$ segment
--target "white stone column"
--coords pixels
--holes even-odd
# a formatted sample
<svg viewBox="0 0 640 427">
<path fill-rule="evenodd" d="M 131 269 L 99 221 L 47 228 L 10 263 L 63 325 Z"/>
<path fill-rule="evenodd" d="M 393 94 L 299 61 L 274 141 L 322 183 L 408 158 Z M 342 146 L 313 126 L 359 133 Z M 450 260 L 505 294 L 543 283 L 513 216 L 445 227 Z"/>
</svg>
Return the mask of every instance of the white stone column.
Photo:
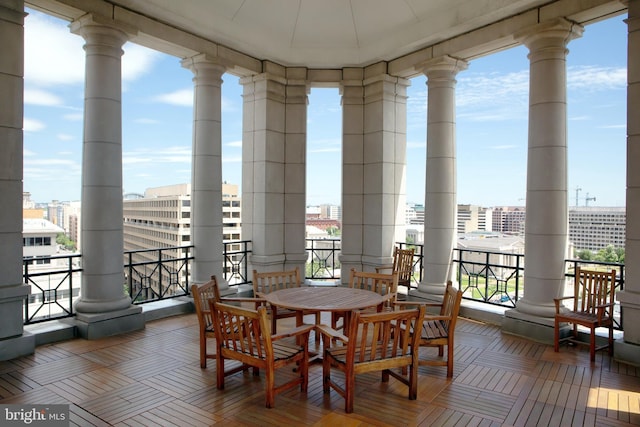
<svg viewBox="0 0 640 427">
<path fill-rule="evenodd" d="M 3 51 L 0 55 L 0 131 L 0 192 L 3 196 L 3 205 L 0 211 L 0 253 L 2 257 L 0 264 L 0 324 L 0 360 L 7 360 L 35 352 L 35 337 L 23 331 L 24 300 L 29 295 L 30 286 L 24 284 L 22 277 L 22 239 L 23 223 L 22 219 L 23 135 L 23 89 L 24 61 L 24 9 L 22 0 L 0 4 L 0 31 L 3 41 Z"/>
<path fill-rule="evenodd" d="M 393 248 L 398 240 L 404 241 L 404 223 L 406 183 L 406 89 L 409 83 L 406 79 L 386 75 L 386 64 L 380 63 L 364 69 L 344 69 L 342 86 L 343 122 L 343 197 L 342 201 L 343 215 L 342 248 L 341 260 L 343 280 L 347 278 L 350 269 L 373 271 L 375 267 L 392 261 Z"/>
<path fill-rule="evenodd" d="M 523 298 L 518 301 L 515 309 L 507 312 L 504 329 L 518 334 L 521 327 L 526 335 L 545 341 L 552 337 L 555 308 L 553 299 L 563 294 L 565 282 L 565 259 L 567 255 L 568 239 L 567 147 L 566 62 L 567 42 L 582 35 L 582 27 L 564 20 L 554 20 L 522 31 L 517 37 L 529 48 L 530 72 L 529 116 L 525 237 L 525 254 L 524 291 Z M 548 326 L 537 331 L 530 327 L 532 322 Z"/>
<path fill-rule="evenodd" d="M 191 239 L 194 246 L 194 259 L 192 263 L 191 276 L 193 283 L 206 283 L 213 274 L 217 277 L 222 292 L 229 287 L 223 276 L 224 255 L 222 197 L 222 162 L 221 111 L 222 99 L 221 95 L 222 77 L 227 68 L 218 61 L 203 54 L 182 60 L 182 65 L 194 72 L 194 113 L 192 159 L 191 202 Z"/>
<path fill-rule="evenodd" d="M 348 281 L 349 271 L 353 268 L 362 272 L 362 261 L 364 234 L 363 216 L 364 202 L 364 150 L 364 89 L 363 84 L 364 72 L 363 68 L 348 68 L 343 70 L 343 80 L 341 85 L 342 121 L 342 221 L 341 250 L 340 258 L 341 266 L 341 277 L 343 282 Z"/>
<path fill-rule="evenodd" d="M 285 105 L 285 166 L 284 201 L 284 237 L 285 269 L 299 268 L 303 279 L 307 257 L 305 236 L 306 208 L 306 161 L 308 89 L 306 78 L 307 68 L 287 68 L 286 73 L 287 83 Z"/>
<path fill-rule="evenodd" d="M 85 38 L 86 67 L 82 181 L 82 223 L 81 228 L 83 244 L 82 260 L 83 266 L 81 292 L 75 306 L 81 335 L 91 338 L 142 328 L 144 324 L 142 316 L 124 321 L 117 327 L 105 327 L 106 319 L 130 317 L 141 312 L 141 307 L 132 306 L 129 297 L 124 291 L 123 248 L 122 132 L 121 67 L 122 46 L 127 40 L 127 33 L 122 28 L 114 26 L 108 18 L 86 15 L 71 24 L 71 31 Z"/>
<path fill-rule="evenodd" d="M 622 324 L 624 331 L 623 339 L 615 342 L 614 349 L 614 357 L 618 360 L 637 365 L 640 358 L 640 169 L 637 164 L 640 159 L 640 0 L 628 0 L 628 52 L 627 63 L 628 77 L 627 100 L 627 175 L 626 216 L 627 220 L 625 258 L 626 271 L 624 289 L 617 294 L 622 310 Z"/>
<path fill-rule="evenodd" d="M 386 74 L 386 63 L 379 63 L 365 69 L 364 83 L 363 193 L 363 244 L 362 261 L 364 270 L 373 270 L 377 266 L 392 263 L 393 249 L 397 240 L 401 237 L 399 230 L 403 228 L 400 224 L 404 224 L 405 203 L 406 131 L 406 89 L 409 84 L 407 80 Z"/>
<path fill-rule="evenodd" d="M 285 253 L 285 146 L 286 74 L 285 68 L 271 63 L 265 63 L 265 73 L 244 78 L 240 81 L 244 88 L 243 95 L 243 126 L 242 231 L 243 239 L 252 240 L 252 252 L 250 259 L 252 267 L 259 271 L 272 271 L 284 269 L 286 260 Z"/>
<path fill-rule="evenodd" d="M 443 295 L 447 281 L 454 278 L 452 266 L 453 250 L 456 246 L 457 234 L 456 216 L 457 212 L 456 162 L 455 79 L 457 73 L 467 68 L 467 63 L 461 60 L 446 56 L 433 59 L 422 65 L 423 71 L 427 77 L 428 95 L 427 124 L 427 153 L 426 166 L 424 247 L 423 280 L 418 287 L 418 292 L 429 295 Z"/>
</svg>

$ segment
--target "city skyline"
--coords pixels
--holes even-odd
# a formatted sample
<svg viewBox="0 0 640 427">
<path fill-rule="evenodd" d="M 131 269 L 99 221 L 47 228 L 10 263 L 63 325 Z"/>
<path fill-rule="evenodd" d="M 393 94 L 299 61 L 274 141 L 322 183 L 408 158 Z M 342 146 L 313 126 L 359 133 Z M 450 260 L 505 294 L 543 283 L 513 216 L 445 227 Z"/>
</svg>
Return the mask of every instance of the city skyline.
<svg viewBox="0 0 640 427">
<path fill-rule="evenodd" d="M 468 69 L 458 74 L 456 91 L 457 137 L 458 203 L 488 206 L 525 205 L 528 98 L 528 50 L 521 46 L 470 62 Z M 587 26 L 582 37 L 570 42 L 567 60 L 569 173 L 568 188 L 568 205 L 584 205 L 590 197 L 589 206 L 624 206 L 626 183 L 626 27 L 624 16 Z M 24 189 L 36 202 L 79 200 L 81 191 L 82 110 L 84 99 L 84 42 L 81 37 L 70 33 L 65 22 L 30 10 L 25 22 L 25 82 Z M 193 74 L 180 65 L 180 60 L 127 42 L 123 59 L 123 188 L 125 193 L 143 193 L 146 188 L 190 182 L 193 115 Z M 338 88 L 311 88 L 309 98 L 307 148 L 307 205 L 340 204 L 341 130 L 340 94 Z M 423 204 L 426 155 L 426 77 L 413 78 L 407 92 L 407 202 Z M 241 185 L 242 88 L 235 76 L 224 74 L 222 92 L 222 131 L 223 181 Z"/>
</svg>

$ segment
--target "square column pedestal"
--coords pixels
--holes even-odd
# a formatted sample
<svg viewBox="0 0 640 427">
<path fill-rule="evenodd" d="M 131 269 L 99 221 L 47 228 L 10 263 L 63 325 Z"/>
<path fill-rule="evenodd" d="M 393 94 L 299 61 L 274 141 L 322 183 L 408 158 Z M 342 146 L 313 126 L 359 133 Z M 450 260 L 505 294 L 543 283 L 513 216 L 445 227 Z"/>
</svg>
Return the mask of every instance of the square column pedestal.
<svg viewBox="0 0 640 427">
<path fill-rule="evenodd" d="M 76 313 L 75 323 L 79 336 L 91 340 L 144 329 L 145 327 L 145 319 L 142 311 L 142 307 L 133 305 L 126 309 L 103 313 Z"/>
</svg>

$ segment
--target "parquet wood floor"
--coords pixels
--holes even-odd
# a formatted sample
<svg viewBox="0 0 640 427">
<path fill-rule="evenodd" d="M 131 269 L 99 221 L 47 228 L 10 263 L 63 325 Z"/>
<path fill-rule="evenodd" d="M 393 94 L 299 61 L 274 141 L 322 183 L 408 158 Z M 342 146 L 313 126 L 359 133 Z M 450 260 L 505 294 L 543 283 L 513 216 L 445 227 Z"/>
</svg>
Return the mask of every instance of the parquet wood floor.
<svg viewBox="0 0 640 427">
<path fill-rule="evenodd" d="M 615 362 L 604 352 L 598 352 L 595 364 L 590 364 L 587 348 L 563 346 L 558 354 L 549 346 L 503 334 L 498 327 L 463 319 L 457 325 L 454 378 L 447 381 L 445 367 L 420 367 L 418 400 L 408 401 L 406 387 L 392 378 L 384 385 L 376 373 L 358 376 L 354 414 L 344 414 L 344 400 L 334 393 L 322 394 L 322 364 L 311 365 L 309 387 L 306 397 L 295 388 L 277 396 L 275 409 L 264 408 L 264 376 L 254 378 L 249 371 L 228 377 L 224 392 L 215 388 L 215 363 L 211 360 L 207 369 L 199 369 L 197 318 L 192 314 L 149 322 L 144 331 L 93 341 L 79 339 L 38 347 L 35 354 L 0 363 L 0 404 L 70 404 L 71 426 L 207 426 L 217 424 L 241 426 L 532 426 L 615 426 L 640 425 L 640 369 Z M 436 355 L 435 349 L 420 349 L 423 357 Z M 277 381 L 295 373 L 281 369 Z M 278 327 L 289 328 L 294 320 L 284 319 Z"/>
</svg>

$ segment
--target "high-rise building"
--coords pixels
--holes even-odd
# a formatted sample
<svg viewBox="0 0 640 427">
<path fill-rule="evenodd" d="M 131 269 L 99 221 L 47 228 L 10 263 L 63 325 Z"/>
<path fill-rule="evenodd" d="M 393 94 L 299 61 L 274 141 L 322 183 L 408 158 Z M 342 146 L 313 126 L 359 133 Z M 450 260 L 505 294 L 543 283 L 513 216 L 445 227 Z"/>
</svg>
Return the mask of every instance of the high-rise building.
<svg viewBox="0 0 640 427">
<path fill-rule="evenodd" d="M 494 231 L 507 234 L 520 235 L 524 235 L 524 232 L 526 213 L 525 207 L 497 207 L 493 209 L 492 216 L 492 229 L 486 231 Z"/>
<path fill-rule="evenodd" d="M 128 197 L 123 201 L 124 239 L 124 250 L 129 251 L 186 246 L 191 244 L 190 224 L 191 216 L 191 184 L 177 184 L 173 185 L 146 189 L 144 196 Z M 223 183 L 222 190 L 223 241 L 241 240 L 241 203 L 238 194 L 238 185 Z M 133 254 L 132 261 L 139 264 L 157 260 L 158 254 L 155 250 Z M 184 271 L 172 272 L 166 267 L 162 273 L 162 283 L 169 284 L 181 280 L 174 275 L 184 275 Z M 145 286 L 153 289 L 160 279 L 157 272 L 150 273 L 147 278 L 144 273 L 135 272 L 148 282 Z M 163 251 L 164 256 L 176 259 L 182 257 L 182 253 L 176 249 Z"/>
<path fill-rule="evenodd" d="M 626 224 L 626 207 L 584 207 L 569 207 L 569 238 L 576 250 L 581 250 L 585 249 L 595 251 L 605 248 L 610 245 L 617 248 L 625 248 Z"/>
</svg>

